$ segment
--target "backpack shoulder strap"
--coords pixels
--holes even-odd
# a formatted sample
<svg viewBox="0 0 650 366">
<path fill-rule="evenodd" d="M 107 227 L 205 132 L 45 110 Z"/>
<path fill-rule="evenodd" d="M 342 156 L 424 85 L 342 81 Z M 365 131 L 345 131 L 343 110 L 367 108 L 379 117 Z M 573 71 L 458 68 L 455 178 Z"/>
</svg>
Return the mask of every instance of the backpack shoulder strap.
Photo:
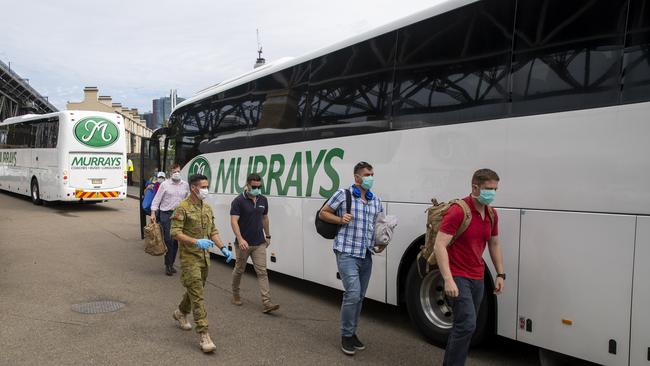
<svg viewBox="0 0 650 366">
<path fill-rule="evenodd" d="M 491 227 L 493 230 L 495 223 L 495 213 L 496 215 L 494 208 L 488 205 L 487 208 L 488 215 L 491 223 Z"/>
<path fill-rule="evenodd" d="M 346 213 L 349 214 L 351 213 L 351 206 L 352 202 L 350 189 L 346 189 L 345 191 L 346 199 Z"/>
<path fill-rule="evenodd" d="M 460 206 L 463 211 L 463 220 L 459 228 L 456 233 L 452 238 L 452 242 L 456 240 L 459 236 L 463 234 L 465 230 L 469 227 L 472 217 L 471 210 L 468 204 L 464 200 L 460 199 L 456 199 L 451 202 Z"/>
</svg>

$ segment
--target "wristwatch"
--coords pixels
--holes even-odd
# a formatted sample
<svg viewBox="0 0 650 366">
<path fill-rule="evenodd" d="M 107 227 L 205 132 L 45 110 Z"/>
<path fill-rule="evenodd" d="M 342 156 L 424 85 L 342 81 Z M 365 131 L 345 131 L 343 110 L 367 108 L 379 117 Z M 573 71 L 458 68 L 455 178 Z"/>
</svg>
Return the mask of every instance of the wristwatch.
<svg viewBox="0 0 650 366">
<path fill-rule="evenodd" d="M 271 235 L 266 235 L 266 239 L 271 239 Z"/>
<path fill-rule="evenodd" d="M 506 280 L 506 274 L 504 273 L 500 273 L 499 275 L 498 273 L 496 277 L 498 277 L 496 278 L 500 277 L 504 280 Z"/>
</svg>

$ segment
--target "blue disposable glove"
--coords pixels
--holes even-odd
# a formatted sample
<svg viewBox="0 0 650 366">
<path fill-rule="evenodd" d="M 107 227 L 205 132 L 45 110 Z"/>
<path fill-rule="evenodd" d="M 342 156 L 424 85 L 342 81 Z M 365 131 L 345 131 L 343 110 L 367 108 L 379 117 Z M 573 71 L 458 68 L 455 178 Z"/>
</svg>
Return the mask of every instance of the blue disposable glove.
<svg viewBox="0 0 650 366">
<path fill-rule="evenodd" d="M 221 249 L 222 252 L 226 258 L 226 263 L 230 263 L 233 258 L 233 255 L 231 251 L 225 246 L 224 245 Z"/>
<path fill-rule="evenodd" d="M 199 239 L 198 241 L 197 239 L 196 247 L 200 249 L 208 249 L 214 245 L 214 242 L 208 239 Z"/>
</svg>

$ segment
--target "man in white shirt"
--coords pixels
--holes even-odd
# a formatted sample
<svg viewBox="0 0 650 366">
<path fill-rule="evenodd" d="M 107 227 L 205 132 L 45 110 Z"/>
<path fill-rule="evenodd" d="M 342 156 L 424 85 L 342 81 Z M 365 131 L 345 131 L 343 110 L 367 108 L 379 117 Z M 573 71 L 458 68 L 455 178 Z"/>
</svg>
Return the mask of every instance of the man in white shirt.
<svg viewBox="0 0 650 366">
<path fill-rule="evenodd" d="M 180 168 L 178 164 L 171 165 L 171 179 L 164 181 L 160 186 L 151 204 L 151 219 L 154 223 L 158 218 L 162 227 L 165 243 L 167 247 L 167 252 L 165 255 L 165 274 L 171 276 L 177 272 L 173 265 L 175 261 L 179 243 L 170 236 L 171 221 L 171 217 L 175 208 L 189 195 L 189 184 L 181 179 Z"/>
</svg>

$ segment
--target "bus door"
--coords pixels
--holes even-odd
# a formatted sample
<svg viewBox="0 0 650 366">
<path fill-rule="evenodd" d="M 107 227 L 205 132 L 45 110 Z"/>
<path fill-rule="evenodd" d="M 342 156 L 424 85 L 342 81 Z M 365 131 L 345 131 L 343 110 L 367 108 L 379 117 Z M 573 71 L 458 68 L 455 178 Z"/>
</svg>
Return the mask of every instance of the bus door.
<svg viewBox="0 0 650 366">
<path fill-rule="evenodd" d="M 144 227 L 147 223 L 146 215 L 147 214 L 142 206 L 143 201 L 148 183 L 155 183 L 151 179 L 158 172 L 165 170 L 164 158 L 161 154 L 161 141 L 167 142 L 166 135 L 168 128 L 160 128 L 153 132 L 152 136 L 149 138 L 142 138 L 140 157 L 140 187 L 139 191 L 140 203 L 140 224 L 141 238 L 144 238 Z"/>
</svg>

